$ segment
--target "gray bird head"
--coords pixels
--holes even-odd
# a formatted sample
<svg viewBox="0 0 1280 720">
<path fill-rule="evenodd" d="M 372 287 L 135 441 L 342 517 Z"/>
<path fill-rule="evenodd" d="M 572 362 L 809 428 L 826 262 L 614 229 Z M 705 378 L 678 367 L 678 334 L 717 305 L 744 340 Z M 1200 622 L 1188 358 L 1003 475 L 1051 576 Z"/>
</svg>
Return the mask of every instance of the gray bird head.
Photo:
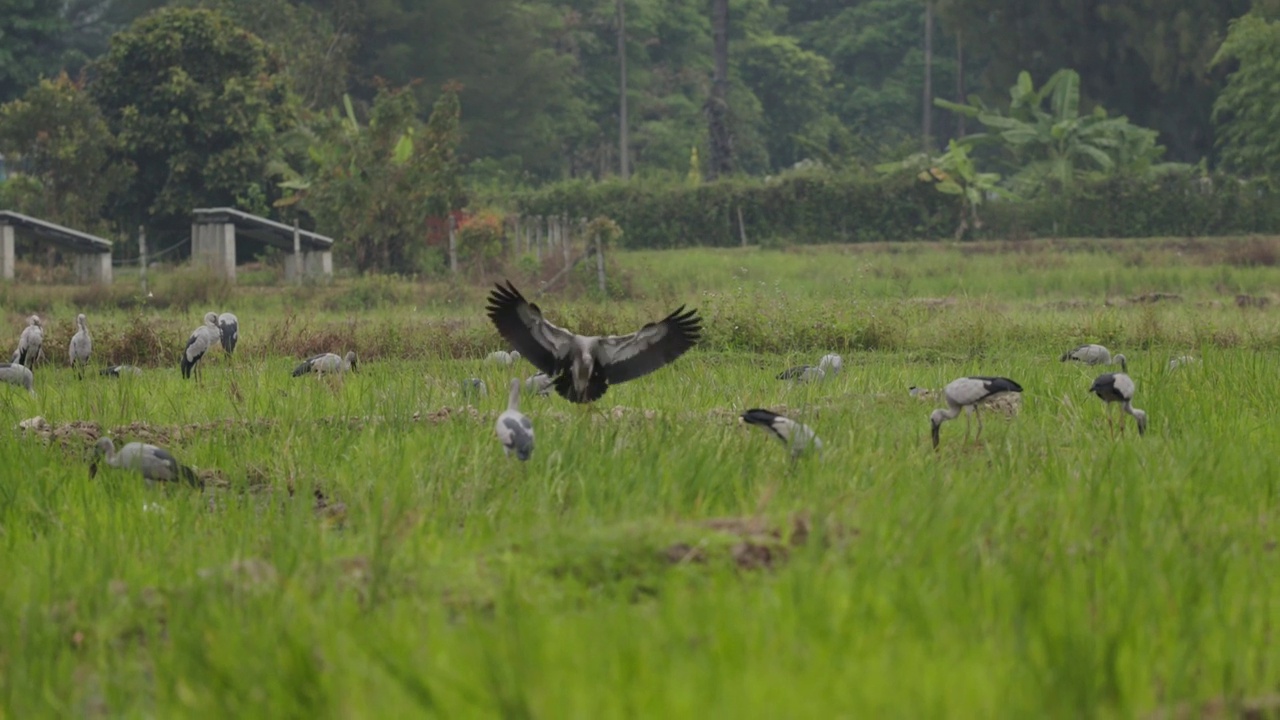
<svg viewBox="0 0 1280 720">
<path fill-rule="evenodd" d="M 1134 408 L 1131 413 L 1137 422 L 1138 431 L 1140 436 L 1145 435 L 1147 427 L 1147 415 L 1145 411 Z"/>
<path fill-rule="evenodd" d="M 1112 363 L 1121 365 L 1122 372 L 1127 373 L 1127 361 L 1126 357 L 1122 354 L 1118 354 L 1113 357 Z"/>
<path fill-rule="evenodd" d="M 512 361 L 513 362 L 517 361 L 521 358 L 521 354 L 516 350 L 512 350 L 509 354 Z"/>
<path fill-rule="evenodd" d="M 357 360 L 357 354 L 353 351 L 348 351 L 346 354 L 345 359 L 349 366 L 352 372 L 356 372 L 358 363 Z"/>
<path fill-rule="evenodd" d="M 932 413 L 930 418 L 931 424 L 932 443 L 935 450 L 938 446 L 940 441 L 940 428 L 942 423 L 946 418 L 945 411 L 941 409 L 937 409 Z"/>
<path fill-rule="evenodd" d="M 42 327 L 42 322 L 38 315 L 33 314 L 28 320 L 30 326 Z"/>
<path fill-rule="evenodd" d="M 114 444 L 111 438 L 104 436 L 99 439 L 95 444 L 95 449 L 98 454 L 112 455 L 115 451 Z"/>
<path fill-rule="evenodd" d="M 216 326 L 217 324 L 217 314 L 213 312 L 208 312 L 204 317 L 204 324 Z"/>
</svg>

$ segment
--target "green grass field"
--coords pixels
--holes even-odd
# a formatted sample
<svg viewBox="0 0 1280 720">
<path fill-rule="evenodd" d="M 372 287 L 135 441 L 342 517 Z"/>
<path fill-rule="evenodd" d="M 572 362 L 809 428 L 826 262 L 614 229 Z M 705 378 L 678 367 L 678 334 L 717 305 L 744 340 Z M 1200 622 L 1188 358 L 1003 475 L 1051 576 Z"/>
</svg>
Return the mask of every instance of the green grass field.
<svg viewBox="0 0 1280 720">
<path fill-rule="evenodd" d="M 140 379 L 79 378 L 63 365 L 80 289 L 3 288 L 6 354 L 33 309 L 50 318 L 49 366 L 36 368 L 37 397 L 0 385 L 0 717 L 751 717 L 1142 717 L 1159 712 L 1258 709 L 1280 685 L 1280 610 L 1279 489 L 1280 311 L 1257 306 L 1280 281 L 1270 240 L 1030 244 L 617 253 L 613 261 L 631 299 L 601 303 L 586 291 L 536 298 L 553 322 L 622 333 L 685 302 L 705 314 L 707 341 L 670 367 L 609 391 L 593 410 L 556 398 L 525 397 L 538 445 L 527 465 L 505 458 L 492 432 L 507 379 L 535 372 L 526 362 L 507 370 L 479 360 L 502 344 L 482 314 L 484 287 L 388 285 L 373 309 L 344 311 L 340 298 L 369 288 L 345 280 L 332 289 L 245 289 L 185 308 L 88 309 L 99 365 L 126 360 L 148 365 Z M 937 405 L 908 396 L 909 385 L 935 388 L 965 374 L 1005 374 L 1026 388 L 1018 417 L 987 416 L 982 441 L 966 440 L 963 418 L 944 425 L 939 452 L 930 450 L 928 413 Z M 1114 436 L 1088 385 L 1103 370 L 1058 362 L 1063 350 L 1092 340 L 1126 353 L 1151 429 Z M 210 477 L 209 489 L 155 488 L 105 466 L 90 480 L 88 452 L 97 433 L 159 443 Z M 206 309 L 236 310 L 243 326 L 240 352 L 206 356 L 200 383 L 181 380 L 176 353 Z M 735 419 L 749 406 L 773 407 L 815 427 L 826 449 L 793 465 L 780 443 Z M 301 352 L 350 348 L 366 358 L 360 372 L 337 383 L 289 376 Z M 844 355 L 845 371 L 820 385 L 790 386 L 773 375 L 831 350 Z M 489 383 L 488 397 L 465 398 L 460 381 L 476 375 Z M 143 357 L 147 343 L 118 340 L 144 327 L 161 356 Z M 1167 359 L 1190 352 L 1204 363 L 1170 372 Z M 53 432 L 17 431 L 18 422 L 41 415 Z"/>
</svg>

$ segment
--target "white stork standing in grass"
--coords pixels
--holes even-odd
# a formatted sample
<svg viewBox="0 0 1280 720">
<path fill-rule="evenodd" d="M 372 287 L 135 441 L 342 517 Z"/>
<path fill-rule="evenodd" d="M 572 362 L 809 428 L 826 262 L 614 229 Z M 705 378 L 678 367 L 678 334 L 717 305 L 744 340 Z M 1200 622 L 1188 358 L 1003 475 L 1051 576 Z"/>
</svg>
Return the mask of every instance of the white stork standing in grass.
<svg viewBox="0 0 1280 720">
<path fill-rule="evenodd" d="M 42 322 L 38 315 L 33 315 L 28 318 L 28 325 L 21 333 L 18 346 L 11 358 L 11 363 L 22 365 L 29 368 L 33 366 L 37 359 L 41 356 L 43 340 L 43 329 Z"/>
<path fill-rule="evenodd" d="M 942 423 L 956 418 L 965 408 L 977 416 L 978 430 L 977 438 L 981 436 L 983 422 L 977 408 L 980 403 L 988 402 L 1008 393 L 1021 393 L 1023 389 L 1018 383 L 1008 378 L 983 376 L 972 376 L 952 380 L 942 391 L 949 408 L 934 410 L 930 417 L 933 447 L 937 449 L 940 439 L 940 430 Z M 966 414 L 966 440 L 969 433 L 969 420 Z"/>
<path fill-rule="evenodd" d="M 519 410 L 519 400 L 521 385 L 519 378 L 513 378 L 510 383 L 507 409 L 499 415 L 495 427 L 496 435 L 503 446 L 505 454 L 509 457 L 513 452 L 520 461 L 528 461 L 534 449 L 534 430 L 530 419 Z"/>
<path fill-rule="evenodd" d="M 238 318 L 233 314 L 229 312 L 225 312 L 218 316 L 217 322 L 221 335 L 220 339 L 223 349 L 229 354 L 233 353 L 238 342 Z"/>
<path fill-rule="evenodd" d="M 292 377 L 300 377 L 314 372 L 319 376 L 330 374 L 342 374 L 349 370 L 354 372 L 358 371 L 358 362 L 356 352 L 348 351 L 344 357 L 333 353 L 325 353 L 316 355 L 306 359 L 295 368 L 292 373 Z"/>
<path fill-rule="evenodd" d="M 1127 360 L 1123 354 L 1112 355 L 1110 351 L 1104 346 L 1096 344 L 1086 344 L 1077 347 L 1063 354 L 1059 360 L 1063 362 L 1070 361 L 1081 362 L 1089 366 L 1098 365 L 1119 364 L 1123 372 L 1127 372 Z"/>
<path fill-rule="evenodd" d="M 217 322 L 218 315 L 212 311 L 205 314 L 203 324 L 193 331 L 183 352 L 180 365 L 184 378 L 190 378 L 193 370 L 198 362 L 212 347 L 221 341 L 221 332 Z"/>
<path fill-rule="evenodd" d="M 583 336 L 557 326 L 544 319 L 538 306 L 527 301 L 509 281 L 506 286 L 498 285 L 489 296 L 488 315 L 501 335 L 538 369 L 552 377 L 555 390 L 572 403 L 588 403 L 600 398 L 609 386 L 642 377 L 674 361 L 700 340 L 701 320 L 693 309 L 688 311 L 682 306 L 659 322 L 646 324 L 640 330 L 625 336 Z"/>
<path fill-rule="evenodd" d="M 760 427 L 779 439 L 788 448 L 794 458 L 810 450 L 821 451 L 822 443 L 810 427 L 766 409 L 755 408 L 745 411 L 740 417 L 740 422 Z"/>
<path fill-rule="evenodd" d="M 1109 409 L 1112 403 L 1119 403 L 1123 411 L 1133 416 L 1136 422 L 1140 436 L 1145 434 L 1147 426 L 1147 414 L 1143 410 L 1133 407 L 1132 402 L 1136 393 L 1136 387 L 1134 382 L 1126 373 L 1109 373 L 1101 375 L 1094 380 L 1090 390 L 1107 404 L 1108 409 L 1107 418 L 1114 432 L 1114 423 Z M 1120 430 L 1123 434 L 1123 422 Z"/>
<path fill-rule="evenodd" d="M 85 314 L 78 314 L 77 319 L 77 331 L 73 336 L 69 344 L 69 354 L 70 364 L 74 367 L 78 367 L 82 370 L 89 360 L 92 348 L 92 339 L 87 327 Z"/>
<path fill-rule="evenodd" d="M 140 474 L 149 485 L 155 482 L 174 482 L 181 481 L 193 486 L 199 487 L 203 484 L 193 469 L 179 463 L 168 451 L 154 445 L 137 442 L 132 442 L 125 445 L 117 452 L 112 439 L 104 436 L 96 442 L 95 449 L 98 454 L 104 455 L 108 465 L 113 468 L 131 470 Z M 90 469 L 91 478 L 96 474 L 96 463 Z"/>
<path fill-rule="evenodd" d="M 35 396 L 33 372 L 27 367 L 14 363 L 0 363 L 0 382 L 21 387 L 27 390 L 31 395 Z"/>
</svg>

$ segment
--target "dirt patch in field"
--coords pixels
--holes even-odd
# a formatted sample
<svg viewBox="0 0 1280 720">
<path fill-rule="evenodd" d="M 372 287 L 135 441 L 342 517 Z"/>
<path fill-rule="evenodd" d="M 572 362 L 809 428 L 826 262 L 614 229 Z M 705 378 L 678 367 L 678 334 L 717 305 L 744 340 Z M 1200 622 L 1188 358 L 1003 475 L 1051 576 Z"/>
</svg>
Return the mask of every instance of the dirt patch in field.
<svg viewBox="0 0 1280 720">
<path fill-rule="evenodd" d="M 811 523 L 807 513 L 798 513 L 782 524 L 760 516 L 714 518 L 696 522 L 698 527 L 720 534 L 736 536 L 737 541 L 728 546 L 728 557 L 739 570 L 767 570 L 785 562 L 792 548 L 806 545 L 811 533 Z M 663 549 L 662 556 L 669 564 L 702 564 L 708 561 L 713 551 L 708 543 L 691 544 L 679 541 Z"/>
<path fill-rule="evenodd" d="M 1145 716 L 1146 720 L 1268 720 L 1280 717 L 1280 694 L 1270 694 L 1257 697 L 1238 699 L 1216 698 L 1200 703 L 1186 703 L 1171 707 L 1159 709 Z"/>
</svg>

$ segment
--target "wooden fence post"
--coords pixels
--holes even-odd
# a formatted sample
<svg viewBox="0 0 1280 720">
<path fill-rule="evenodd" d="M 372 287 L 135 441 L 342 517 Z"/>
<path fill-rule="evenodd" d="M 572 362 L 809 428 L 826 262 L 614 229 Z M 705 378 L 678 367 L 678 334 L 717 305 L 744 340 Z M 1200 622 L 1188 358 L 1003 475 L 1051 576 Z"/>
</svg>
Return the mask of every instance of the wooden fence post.
<svg viewBox="0 0 1280 720">
<path fill-rule="evenodd" d="M 568 218 L 567 215 L 557 219 L 557 223 L 559 227 L 560 231 L 565 268 L 571 264 L 571 247 Z"/>
<path fill-rule="evenodd" d="M 605 263 L 602 244 L 600 235 L 597 231 L 594 238 L 597 263 L 597 272 L 599 288 L 602 295 L 607 298 L 607 286 L 605 270 Z"/>
<path fill-rule="evenodd" d="M 142 293 L 144 297 L 148 294 L 148 283 L 147 272 L 148 258 L 145 227 L 140 224 L 138 229 L 139 235 L 140 267 L 140 277 Z"/>
<path fill-rule="evenodd" d="M 448 216 L 448 230 L 449 256 L 450 270 L 452 275 L 456 275 L 458 267 L 457 264 L 457 241 L 456 222 L 451 212 Z"/>
</svg>

